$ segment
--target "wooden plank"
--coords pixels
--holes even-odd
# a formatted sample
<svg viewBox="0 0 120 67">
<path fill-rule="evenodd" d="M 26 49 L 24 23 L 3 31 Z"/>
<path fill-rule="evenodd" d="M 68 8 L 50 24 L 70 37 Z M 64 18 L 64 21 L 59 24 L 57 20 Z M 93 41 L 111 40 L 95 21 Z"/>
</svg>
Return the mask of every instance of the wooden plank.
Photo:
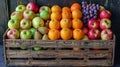
<svg viewBox="0 0 120 67">
<path fill-rule="evenodd" d="M 92 50 L 94 51 L 90 51 L 86 52 L 87 57 L 92 58 L 107 58 L 112 56 L 112 52 L 108 50 Z"/>
<path fill-rule="evenodd" d="M 32 66 L 30 62 L 32 61 L 26 60 L 11 60 L 6 62 L 9 63 L 6 65 L 11 66 Z"/>
<path fill-rule="evenodd" d="M 113 48 L 114 44 L 114 40 L 102 41 L 104 40 L 90 40 L 92 41 L 86 40 L 77 40 L 79 41 L 73 40 L 69 40 L 65 41 L 61 40 L 58 42 L 56 43 L 58 43 L 58 47 L 61 48 L 72 48 L 76 47 L 83 48 Z M 69 43 L 66 43 L 67 42 Z"/>
<path fill-rule="evenodd" d="M 87 62 L 79 60 L 63 60 L 59 61 L 59 64 L 57 65 L 62 66 L 111 66 L 113 65 L 109 64 L 107 60 L 97 60 L 99 61 L 96 60 Z"/>
<path fill-rule="evenodd" d="M 30 47 L 31 43 L 31 41 L 29 40 L 24 40 L 14 39 L 16 40 L 12 39 L 6 39 L 5 42 L 5 46 L 8 47 L 22 47 L 20 46 Z"/>
<path fill-rule="evenodd" d="M 30 51 L 18 50 L 8 50 L 6 51 L 6 55 L 7 57 L 5 58 L 30 58 L 31 56 L 31 55 Z"/>
<path fill-rule="evenodd" d="M 31 52 L 31 56 L 34 58 L 57 58 L 57 52 L 54 50 L 42 50 L 38 51 L 33 51 Z"/>
<path fill-rule="evenodd" d="M 58 62 L 55 60 L 46 60 L 48 61 L 42 60 L 32 60 L 31 64 L 34 66 L 57 66 Z"/>
<path fill-rule="evenodd" d="M 58 52 L 58 58 L 84 58 L 85 51 L 81 50 L 79 51 L 67 50 L 60 50 L 56 51 Z"/>
<path fill-rule="evenodd" d="M 39 46 L 40 47 L 48 47 L 55 48 L 59 45 L 55 42 L 57 41 L 47 40 L 31 40 L 31 45 L 32 43 L 31 47 Z"/>
</svg>

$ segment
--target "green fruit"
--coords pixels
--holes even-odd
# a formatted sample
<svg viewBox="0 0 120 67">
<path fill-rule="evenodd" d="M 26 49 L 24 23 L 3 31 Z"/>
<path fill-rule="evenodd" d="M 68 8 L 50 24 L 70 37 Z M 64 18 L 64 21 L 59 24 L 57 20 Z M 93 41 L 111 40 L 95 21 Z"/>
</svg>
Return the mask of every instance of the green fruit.
<svg viewBox="0 0 120 67">
<path fill-rule="evenodd" d="M 50 16 L 49 12 L 44 10 L 45 11 L 40 12 L 40 17 L 45 20 L 46 20 L 50 18 Z"/>
<path fill-rule="evenodd" d="M 27 50 L 27 47 L 23 46 L 19 47 L 23 50 Z"/>
<path fill-rule="evenodd" d="M 40 47 L 34 47 L 33 49 L 36 51 L 42 50 L 42 48 Z"/>
<path fill-rule="evenodd" d="M 33 17 L 32 23 L 34 28 L 37 28 L 45 26 L 44 25 L 44 20 L 43 19 L 39 17 L 35 17 L 34 19 Z"/>
<path fill-rule="evenodd" d="M 39 27 L 38 30 L 41 34 L 47 34 L 48 32 L 48 28 L 46 27 Z"/>
<path fill-rule="evenodd" d="M 32 35 L 34 35 L 36 31 L 36 28 L 30 28 L 30 30 L 32 33 Z"/>
<path fill-rule="evenodd" d="M 32 33 L 28 30 L 22 30 L 20 34 L 20 38 L 23 39 L 31 39 L 32 37 Z"/>
<path fill-rule="evenodd" d="M 37 30 L 34 35 L 34 39 L 38 40 L 41 39 L 42 39 L 42 37 L 41 32 L 40 34 Z"/>
<path fill-rule="evenodd" d="M 46 34 L 44 34 L 42 38 L 42 40 L 49 40 L 48 35 Z"/>
</svg>

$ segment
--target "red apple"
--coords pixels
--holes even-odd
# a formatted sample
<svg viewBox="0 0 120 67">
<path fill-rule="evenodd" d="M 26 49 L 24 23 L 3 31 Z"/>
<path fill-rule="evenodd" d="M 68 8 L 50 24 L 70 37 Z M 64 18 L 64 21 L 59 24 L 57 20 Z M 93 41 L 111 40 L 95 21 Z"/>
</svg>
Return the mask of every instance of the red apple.
<svg viewBox="0 0 120 67">
<path fill-rule="evenodd" d="M 100 24 L 100 28 L 103 29 L 111 28 L 111 21 L 107 18 L 103 18 L 102 20 L 101 18 Z"/>
<path fill-rule="evenodd" d="M 88 34 L 88 28 L 87 27 L 83 27 L 83 29 L 82 29 L 84 33 L 84 34 Z"/>
<path fill-rule="evenodd" d="M 111 14 L 110 11 L 103 9 L 105 10 L 101 10 L 100 15 L 101 20 L 103 18 L 111 18 Z"/>
<path fill-rule="evenodd" d="M 95 29 L 99 28 L 99 21 L 94 19 L 90 19 L 92 20 L 89 20 L 88 25 L 89 29 Z"/>
<path fill-rule="evenodd" d="M 26 8 L 27 10 L 31 10 L 35 12 L 36 13 L 37 13 L 39 8 L 37 4 L 35 2 L 31 2 L 27 4 Z"/>
<path fill-rule="evenodd" d="M 93 29 L 89 30 L 89 31 L 88 35 L 89 39 L 94 40 L 99 38 L 100 36 L 100 31 L 97 29 Z"/>
<path fill-rule="evenodd" d="M 18 39 L 19 37 L 19 31 L 16 29 L 12 29 L 8 31 L 7 34 L 7 38 L 10 39 Z"/>
<path fill-rule="evenodd" d="M 113 35 L 111 30 L 109 29 L 104 29 L 103 31 L 102 29 L 101 35 L 101 39 L 104 40 L 111 40 Z"/>
<path fill-rule="evenodd" d="M 33 11 L 29 10 L 25 10 L 23 13 L 24 18 L 29 19 L 33 20 L 32 19 L 34 18 L 35 14 Z"/>
<path fill-rule="evenodd" d="M 22 19 L 20 22 L 20 28 L 23 29 L 27 29 L 31 28 L 32 24 L 32 21 L 28 19 Z"/>
</svg>

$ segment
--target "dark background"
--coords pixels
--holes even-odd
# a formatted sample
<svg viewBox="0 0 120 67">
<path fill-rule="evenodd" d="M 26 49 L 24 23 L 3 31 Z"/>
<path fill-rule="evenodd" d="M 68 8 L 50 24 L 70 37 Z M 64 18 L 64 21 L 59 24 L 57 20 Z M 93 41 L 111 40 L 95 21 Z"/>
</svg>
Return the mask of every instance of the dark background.
<svg viewBox="0 0 120 67">
<path fill-rule="evenodd" d="M 27 3 L 32 1 L 37 3 L 39 6 L 43 5 L 47 5 L 51 6 L 57 4 L 61 6 L 61 7 L 64 6 L 69 6 L 73 3 L 76 2 L 81 3 L 81 1 L 86 1 L 94 3 L 99 3 L 101 5 L 105 6 L 105 8 L 109 10 L 112 14 L 112 19 L 111 17 L 112 23 L 112 30 L 113 32 L 116 36 L 116 41 L 115 56 L 115 66 L 119 64 L 120 64 L 120 52 L 119 54 L 120 48 L 120 0 L 0 0 L 0 63 L 0 67 L 2 67 L 1 65 L 5 65 L 3 61 L 4 60 L 3 55 L 3 44 L 2 39 L 3 41 L 3 35 L 7 28 L 7 23 L 9 19 L 10 14 L 15 10 L 16 6 L 20 4 L 24 4 L 26 5 Z M 120 67 L 119 65 L 118 67 Z"/>
</svg>

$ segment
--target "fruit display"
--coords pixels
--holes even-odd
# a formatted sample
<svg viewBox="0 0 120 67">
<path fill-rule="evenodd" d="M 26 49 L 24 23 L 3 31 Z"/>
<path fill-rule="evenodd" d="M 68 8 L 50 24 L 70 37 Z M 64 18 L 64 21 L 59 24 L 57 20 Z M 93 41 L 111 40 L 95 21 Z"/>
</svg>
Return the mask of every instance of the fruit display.
<svg viewBox="0 0 120 67">
<path fill-rule="evenodd" d="M 111 15 L 110 11 L 109 11 L 99 4 L 92 3 L 88 3 L 85 1 L 80 2 L 82 3 L 74 3 L 69 6 L 60 7 L 59 5 L 54 5 L 50 7 L 45 5 L 40 6 L 40 7 L 34 2 L 29 2 L 26 6 L 22 4 L 17 6 L 15 9 L 15 11 L 11 13 L 10 18 L 10 19 L 8 22 L 8 26 L 9 30 L 7 33 L 7 38 L 10 39 L 26 39 L 45 40 L 110 40 L 113 38 L 113 34 L 111 30 L 110 31 L 112 21 L 110 20 L 111 16 Z M 35 50 L 39 50 L 39 48 L 34 48 Z M 75 50 L 77 50 L 76 48 Z"/>
</svg>

